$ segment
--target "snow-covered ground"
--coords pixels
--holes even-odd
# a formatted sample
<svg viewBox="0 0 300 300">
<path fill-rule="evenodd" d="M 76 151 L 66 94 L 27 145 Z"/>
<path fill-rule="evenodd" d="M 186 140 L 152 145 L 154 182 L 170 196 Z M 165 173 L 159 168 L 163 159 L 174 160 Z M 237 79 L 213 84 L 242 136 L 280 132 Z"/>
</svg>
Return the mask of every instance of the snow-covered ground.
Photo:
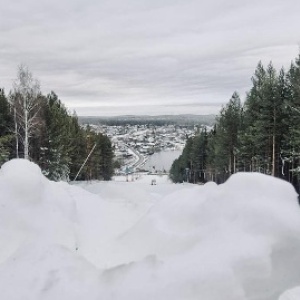
<svg viewBox="0 0 300 300">
<path fill-rule="evenodd" d="M 74 185 L 51 182 L 44 178 L 37 166 L 24 160 L 12 160 L 0 168 L 0 298 L 6 300 L 75 300 L 79 299 L 100 300 L 136 300 L 196 299 L 207 300 L 285 300 L 300 299 L 300 288 L 295 287 L 300 284 L 300 212 L 295 191 L 288 183 L 265 175 L 240 173 L 233 176 L 223 185 L 208 183 L 202 186 L 186 184 L 171 184 L 166 177 L 145 175 L 133 181 L 126 182 L 125 178 L 119 177 L 111 182 L 93 182 Z M 150 185 L 152 179 L 156 179 L 157 185 Z"/>
</svg>

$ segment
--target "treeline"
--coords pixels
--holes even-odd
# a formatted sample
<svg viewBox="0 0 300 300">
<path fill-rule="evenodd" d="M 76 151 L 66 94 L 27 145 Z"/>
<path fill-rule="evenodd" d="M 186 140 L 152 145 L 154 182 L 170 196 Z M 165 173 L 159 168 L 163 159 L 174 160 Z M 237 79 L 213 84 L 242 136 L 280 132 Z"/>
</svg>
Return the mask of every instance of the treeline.
<svg viewBox="0 0 300 300">
<path fill-rule="evenodd" d="M 79 124 L 100 124 L 110 126 L 124 126 L 128 125 L 132 126 L 137 125 L 146 125 L 146 124 L 154 126 L 174 125 L 183 126 L 191 126 L 198 125 L 202 124 L 210 126 L 215 123 L 215 115 L 200 115 L 185 114 L 181 115 L 160 115 L 156 116 L 140 115 L 133 115 L 110 117 L 79 117 Z"/>
<path fill-rule="evenodd" d="M 252 87 L 247 93 L 245 102 L 242 104 L 239 96 L 235 91 L 228 103 L 221 111 L 212 130 L 208 132 L 204 127 L 198 135 L 188 140 L 181 156 L 173 163 L 170 173 L 171 179 L 175 182 L 189 181 L 194 183 L 212 180 L 218 183 L 224 182 L 231 174 L 242 171 L 249 172 L 260 172 L 282 178 L 292 183 L 299 192 L 300 158 L 300 54 L 285 73 L 283 67 L 278 73 L 271 63 L 266 67 L 259 63 L 252 78 Z"/>
<path fill-rule="evenodd" d="M 13 89 L 6 95 L 4 89 L 0 89 L 0 165 L 12 158 L 24 158 L 32 160 L 40 166 L 44 174 L 49 178 L 53 180 L 72 180 L 76 179 L 81 180 L 99 179 L 110 180 L 113 173 L 113 151 L 111 143 L 107 136 L 93 132 L 90 128 L 84 129 L 80 127 L 76 114 L 70 115 L 56 94 L 52 92 L 46 96 L 41 93 L 38 81 L 35 79 L 25 66 L 19 67 L 17 79 L 14 82 Z M 85 160 L 91 152 L 89 158 L 79 174 L 78 173 Z"/>
</svg>

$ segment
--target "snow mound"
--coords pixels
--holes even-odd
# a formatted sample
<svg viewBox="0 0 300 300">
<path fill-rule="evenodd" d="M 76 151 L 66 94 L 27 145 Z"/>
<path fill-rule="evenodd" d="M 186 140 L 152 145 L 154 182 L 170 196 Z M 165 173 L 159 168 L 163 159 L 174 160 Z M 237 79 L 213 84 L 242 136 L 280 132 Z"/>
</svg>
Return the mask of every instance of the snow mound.
<svg viewBox="0 0 300 300">
<path fill-rule="evenodd" d="M 24 245 L 15 252 L 6 262 L 1 265 L 1 298 L 10 300 L 29 299 L 64 299 L 81 300 L 87 297 L 93 300 L 99 299 L 100 295 L 97 277 L 100 276 L 99 271 L 80 256 L 74 254 L 67 248 L 57 245 L 36 242 Z"/>
<path fill-rule="evenodd" d="M 0 167 L 0 289 L 2 298 L 11 300 L 78 299 L 131 299 L 167 299 L 182 300 L 197 299 L 218 300 L 222 299 L 239 300 L 290 300 L 299 298 L 299 288 L 289 290 L 300 283 L 300 213 L 296 193 L 291 185 L 284 181 L 260 174 L 241 173 L 233 175 L 225 184 L 219 185 L 208 183 L 202 186 L 170 184 L 166 182 L 152 187 L 147 177 L 135 182 L 118 182 L 82 184 L 93 193 L 76 186 L 48 181 L 37 166 L 25 160 L 13 160 Z"/>
<path fill-rule="evenodd" d="M 280 296 L 279 300 L 296 300 L 300 299 L 300 287 L 296 287 L 294 288 L 289 290 L 285 292 Z"/>
<path fill-rule="evenodd" d="M 0 177 L 1 187 L 6 189 L 9 193 L 10 197 L 13 198 L 13 201 L 21 201 L 29 203 L 36 203 L 42 200 L 43 186 L 46 180 L 42 174 L 40 168 L 36 165 L 24 159 L 13 159 L 2 166 L 0 170 Z"/>
</svg>

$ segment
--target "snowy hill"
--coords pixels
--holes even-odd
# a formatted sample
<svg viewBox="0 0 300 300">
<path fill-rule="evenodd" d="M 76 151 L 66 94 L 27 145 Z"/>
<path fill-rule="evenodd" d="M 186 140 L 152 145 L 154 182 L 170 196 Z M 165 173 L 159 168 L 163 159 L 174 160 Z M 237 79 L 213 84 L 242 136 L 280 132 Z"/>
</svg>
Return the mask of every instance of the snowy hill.
<svg viewBox="0 0 300 300">
<path fill-rule="evenodd" d="M 265 175 L 240 173 L 233 176 L 223 185 L 208 183 L 203 186 L 171 184 L 165 177 L 150 177 L 146 175 L 133 182 L 122 181 L 82 183 L 77 186 L 47 181 L 37 166 L 24 160 L 12 160 L 0 168 L 0 282 L 1 300 L 29 300 L 60 299 L 67 300 L 154 299 L 251 300 L 277 300 L 284 291 L 300 284 L 300 212 L 295 191 L 288 183 Z M 285 293 L 279 300 L 299 299 L 299 288 Z M 157 185 L 149 185 L 153 178 L 157 180 Z"/>
</svg>

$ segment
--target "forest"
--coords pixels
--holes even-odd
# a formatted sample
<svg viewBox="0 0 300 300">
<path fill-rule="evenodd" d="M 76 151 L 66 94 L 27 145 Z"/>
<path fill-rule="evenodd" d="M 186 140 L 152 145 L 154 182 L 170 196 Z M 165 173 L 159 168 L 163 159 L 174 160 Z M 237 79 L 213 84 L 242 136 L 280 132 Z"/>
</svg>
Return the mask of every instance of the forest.
<svg viewBox="0 0 300 300">
<path fill-rule="evenodd" d="M 7 95 L 3 89 L 0 89 L 0 166 L 7 161 L 13 158 L 22 158 L 29 159 L 40 166 L 44 175 L 53 180 L 88 180 L 93 179 L 110 180 L 113 173 L 113 151 L 111 143 L 107 136 L 91 131 L 89 127 L 83 129 L 79 124 L 76 114 L 70 114 L 59 98 L 53 91 L 46 96 L 42 94 L 39 82 L 25 66 L 19 66 L 17 77 L 13 84 L 13 88 Z M 85 165 L 83 165 L 89 154 L 91 154 Z"/>
<path fill-rule="evenodd" d="M 276 70 L 271 62 L 266 66 L 259 62 L 252 77 L 251 89 L 246 94 L 246 98 L 243 104 L 238 93 L 234 92 L 230 100 L 220 111 L 213 129 L 209 131 L 204 127 L 193 137 L 188 140 L 181 156 L 171 166 L 170 177 L 174 183 L 186 181 L 194 183 L 203 183 L 211 180 L 221 184 L 232 174 L 238 172 L 258 172 L 274 176 L 291 182 L 299 193 L 300 165 L 300 54 L 291 64 L 287 72 L 283 68 Z"/>
</svg>

